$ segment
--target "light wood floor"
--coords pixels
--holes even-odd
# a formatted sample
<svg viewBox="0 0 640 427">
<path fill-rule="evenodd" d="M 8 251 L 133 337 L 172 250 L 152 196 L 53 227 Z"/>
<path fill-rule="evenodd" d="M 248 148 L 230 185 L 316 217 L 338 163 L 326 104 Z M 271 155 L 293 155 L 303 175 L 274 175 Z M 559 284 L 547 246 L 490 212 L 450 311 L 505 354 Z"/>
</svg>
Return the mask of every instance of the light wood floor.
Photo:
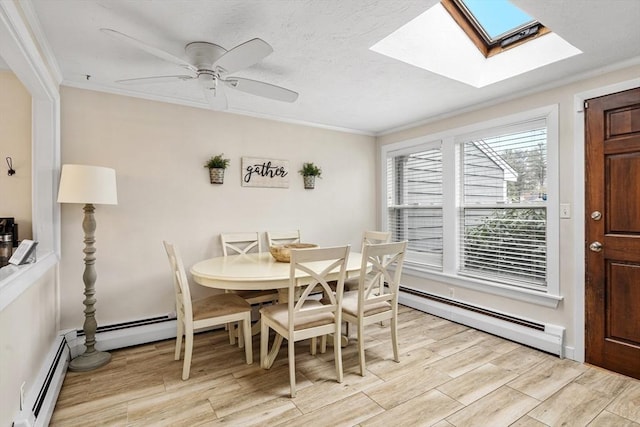
<svg viewBox="0 0 640 427">
<path fill-rule="evenodd" d="M 182 362 L 173 360 L 174 341 L 170 340 L 114 351 L 111 363 L 90 373 L 67 373 L 51 422 L 53 426 L 219 425 L 242 426 L 438 426 L 640 426 L 640 381 L 569 360 L 564 360 L 470 328 L 404 307 L 401 311 L 400 331 L 401 363 L 394 363 L 387 329 L 374 324 L 367 329 L 367 376 L 358 375 L 356 345 L 345 347 L 343 355 L 345 375 L 343 384 L 336 383 L 332 351 L 311 357 L 307 342 L 297 343 L 296 356 L 298 394 L 295 399 L 288 398 L 289 384 L 285 344 L 272 369 L 263 371 L 258 365 L 259 339 L 254 339 L 254 365 L 245 365 L 243 351 L 230 345 L 224 330 L 197 334 L 190 380 L 180 380 Z"/>
</svg>

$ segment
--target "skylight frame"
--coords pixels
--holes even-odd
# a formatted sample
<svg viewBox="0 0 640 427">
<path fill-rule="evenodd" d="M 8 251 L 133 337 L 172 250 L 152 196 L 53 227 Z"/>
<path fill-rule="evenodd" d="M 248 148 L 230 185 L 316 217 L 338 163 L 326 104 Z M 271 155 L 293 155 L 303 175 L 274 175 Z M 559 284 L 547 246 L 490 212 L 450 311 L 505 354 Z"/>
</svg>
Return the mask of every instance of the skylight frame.
<svg viewBox="0 0 640 427">
<path fill-rule="evenodd" d="M 471 11 L 467 7 L 462 0 L 441 0 L 442 5 L 480 51 L 483 55 L 487 58 L 551 32 L 550 30 L 535 19 L 528 23 L 521 25 L 494 38 L 490 37 Z"/>
</svg>

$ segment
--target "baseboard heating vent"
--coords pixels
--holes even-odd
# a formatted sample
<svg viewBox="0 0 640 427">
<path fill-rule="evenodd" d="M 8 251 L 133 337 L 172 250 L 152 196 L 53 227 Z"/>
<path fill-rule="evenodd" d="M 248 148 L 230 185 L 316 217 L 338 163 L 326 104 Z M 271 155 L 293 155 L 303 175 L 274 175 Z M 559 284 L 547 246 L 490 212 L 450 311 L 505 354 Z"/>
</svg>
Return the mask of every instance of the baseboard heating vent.
<svg viewBox="0 0 640 427">
<path fill-rule="evenodd" d="M 38 417 L 43 406 L 45 399 L 53 380 L 55 371 L 63 356 L 67 347 L 66 339 L 63 336 L 57 349 L 53 360 L 48 370 L 46 375 L 45 380 L 37 395 L 35 403 L 32 410 L 36 418 Z"/>
<path fill-rule="evenodd" d="M 50 349 L 37 377 L 35 379 L 32 386 L 26 394 L 22 403 L 22 410 L 18 413 L 13 422 L 13 427 L 37 427 L 49 425 L 50 420 L 63 382 L 70 358 L 70 353 L 67 341 L 63 335 L 59 335 Z"/>
<path fill-rule="evenodd" d="M 467 303 L 405 286 L 400 287 L 399 303 L 454 322 L 462 324 L 560 356 L 564 358 L 564 336 L 565 328 L 561 326 L 538 322 Z"/>
<path fill-rule="evenodd" d="M 172 322 L 176 320 L 175 315 L 169 314 L 167 315 L 154 317 L 119 323 L 103 326 L 98 326 L 95 333 L 100 333 L 120 330 L 127 329 L 149 325 L 157 324 L 167 322 Z M 81 329 L 77 331 L 77 336 L 85 336 L 84 330 Z"/>
<path fill-rule="evenodd" d="M 169 314 L 131 321 L 99 326 L 96 331 L 96 349 L 102 351 L 106 351 L 154 342 L 176 337 L 176 321 L 175 314 L 169 312 Z M 73 330 L 66 335 L 71 351 L 71 359 L 83 353 L 85 349 L 84 344 L 85 338 L 85 334 L 84 330 Z"/>
</svg>

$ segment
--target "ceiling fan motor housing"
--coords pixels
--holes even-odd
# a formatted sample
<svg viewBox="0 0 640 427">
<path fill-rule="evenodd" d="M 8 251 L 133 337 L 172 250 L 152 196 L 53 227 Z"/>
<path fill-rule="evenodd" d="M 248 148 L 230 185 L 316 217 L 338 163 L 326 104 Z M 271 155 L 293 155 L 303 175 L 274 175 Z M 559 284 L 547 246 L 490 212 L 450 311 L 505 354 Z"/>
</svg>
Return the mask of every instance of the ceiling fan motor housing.
<svg viewBox="0 0 640 427">
<path fill-rule="evenodd" d="M 215 44 L 207 42 L 193 42 L 185 45 L 185 51 L 190 61 L 190 63 L 197 67 L 198 71 L 213 71 L 213 64 L 227 52 L 227 50 Z"/>
</svg>

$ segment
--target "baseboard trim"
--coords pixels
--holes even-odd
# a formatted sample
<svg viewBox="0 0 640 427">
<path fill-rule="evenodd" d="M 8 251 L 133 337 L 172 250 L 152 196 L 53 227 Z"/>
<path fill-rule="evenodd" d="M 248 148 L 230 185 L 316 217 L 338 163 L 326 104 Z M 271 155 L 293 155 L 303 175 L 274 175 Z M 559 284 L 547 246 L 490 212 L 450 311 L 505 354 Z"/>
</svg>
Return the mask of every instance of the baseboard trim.
<svg viewBox="0 0 640 427">
<path fill-rule="evenodd" d="M 399 297 L 399 303 L 433 315 L 505 338 L 561 357 L 565 357 L 564 338 L 565 327 L 551 324 L 541 324 L 502 313 L 484 314 L 491 312 L 485 308 L 477 307 L 472 310 L 473 305 L 454 301 L 450 304 L 444 298 L 437 296 L 430 298 L 431 294 L 426 292 L 406 289 L 401 291 Z"/>
<path fill-rule="evenodd" d="M 70 358 L 70 351 L 64 336 L 60 335 L 56 339 L 50 349 L 37 377 L 33 385 L 26 394 L 23 403 L 22 409 L 14 419 L 13 427 L 44 427 L 48 425 L 54 410 L 57 399 L 65 377 Z"/>
<path fill-rule="evenodd" d="M 159 321 L 160 318 L 144 319 L 139 321 L 122 323 L 115 325 L 111 325 L 100 327 L 96 333 L 96 349 L 102 351 L 106 351 L 174 338 L 176 337 L 177 323 L 176 319 L 168 316 Z M 85 339 L 83 331 L 68 331 L 67 336 L 71 350 L 71 357 L 73 358 L 83 353 L 85 349 L 84 345 Z"/>
</svg>

